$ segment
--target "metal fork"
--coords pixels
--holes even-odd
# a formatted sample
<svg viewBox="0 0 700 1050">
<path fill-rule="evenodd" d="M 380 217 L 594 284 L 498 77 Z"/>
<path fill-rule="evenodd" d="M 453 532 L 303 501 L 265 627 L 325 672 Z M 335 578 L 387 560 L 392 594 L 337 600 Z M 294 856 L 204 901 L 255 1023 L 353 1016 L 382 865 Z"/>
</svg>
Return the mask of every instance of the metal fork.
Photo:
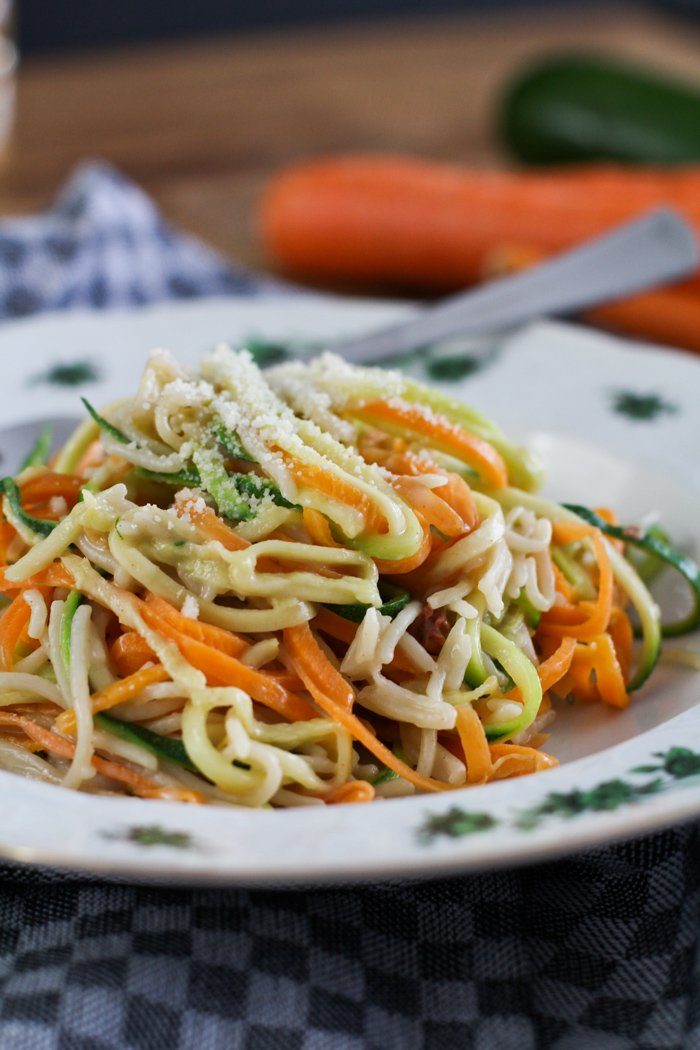
<svg viewBox="0 0 700 1050">
<path fill-rule="evenodd" d="M 415 317 L 367 335 L 340 341 L 331 348 L 351 362 L 359 364 L 390 360 L 421 347 L 459 336 L 473 336 L 509 330 L 525 322 L 544 317 L 565 315 L 631 295 L 687 276 L 699 267 L 698 245 L 693 230 L 683 218 L 670 208 L 660 208 L 523 272 L 502 278 L 427 306 Z"/>
</svg>

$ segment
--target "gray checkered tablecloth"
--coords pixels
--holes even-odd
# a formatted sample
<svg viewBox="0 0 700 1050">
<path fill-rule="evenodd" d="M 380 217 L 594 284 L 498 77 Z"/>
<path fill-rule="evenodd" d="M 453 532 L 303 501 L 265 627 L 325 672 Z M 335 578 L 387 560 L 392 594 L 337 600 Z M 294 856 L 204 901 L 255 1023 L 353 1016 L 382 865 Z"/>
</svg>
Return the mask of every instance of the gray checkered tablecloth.
<svg viewBox="0 0 700 1050">
<path fill-rule="evenodd" d="M 700 827 L 691 825 L 627 844 L 536 867 L 432 882 L 289 891 L 156 888 L 105 882 L 37 870 L 0 866 L 0 1050 L 415 1050 L 700 1050 Z M 79 170 L 48 214 L 0 223 L 0 317 L 14 317 L 47 309 L 131 304 L 209 294 L 261 295 L 275 285 L 237 270 L 211 250 L 168 227 L 143 193 L 108 168 L 93 164 Z"/>
</svg>

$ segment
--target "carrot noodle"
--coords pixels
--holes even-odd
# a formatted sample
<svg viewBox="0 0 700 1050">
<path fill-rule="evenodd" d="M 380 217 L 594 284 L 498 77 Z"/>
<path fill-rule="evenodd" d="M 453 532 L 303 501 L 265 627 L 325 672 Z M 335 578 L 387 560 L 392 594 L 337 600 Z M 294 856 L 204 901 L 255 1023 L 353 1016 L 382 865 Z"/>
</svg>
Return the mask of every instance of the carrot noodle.
<svg viewBox="0 0 700 1050">
<path fill-rule="evenodd" d="M 600 531 L 592 526 L 572 524 L 568 523 L 555 523 L 553 530 L 553 537 L 556 543 L 566 544 L 587 538 L 591 540 L 596 556 L 599 570 L 598 595 L 595 603 L 582 602 L 577 606 L 553 607 L 543 615 L 540 629 L 543 633 L 558 637 L 571 636 L 582 640 L 590 638 L 606 630 L 612 613 L 613 585 L 613 576 L 611 563 Z"/>
<path fill-rule="evenodd" d="M 456 724 L 463 753 L 467 768 L 467 778 L 470 783 L 479 783 L 488 780 L 492 773 L 493 765 L 484 727 L 472 705 L 466 705 L 458 710 Z"/>
<path fill-rule="evenodd" d="M 136 631 L 127 631 L 117 637 L 110 650 L 110 658 L 119 675 L 126 678 L 142 668 L 144 664 L 155 661 L 155 654 L 146 641 Z"/>
<path fill-rule="evenodd" d="M 72 506 L 77 501 L 80 490 L 84 483 L 82 478 L 66 474 L 58 474 L 48 471 L 33 476 L 21 485 L 22 502 L 25 507 L 30 507 L 47 502 L 53 497 L 63 497 Z"/>
<path fill-rule="evenodd" d="M 501 457 L 492 446 L 482 439 L 449 422 L 445 417 L 426 411 L 420 406 L 404 403 L 391 403 L 378 401 L 367 404 L 357 411 L 360 418 L 373 422 L 402 426 L 428 440 L 436 447 L 460 458 L 482 474 L 486 483 L 496 487 L 507 484 L 507 471 Z"/>
<path fill-rule="evenodd" d="M 146 686 L 165 681 L 168 677 L 167 671 L 160 664 L 140 669 L 128 677 L 117 681 L 92 697 L 91 704 L 93 714 L 105 710 L 136 697 Z M 61 732 L 70 734 L 75 732 L 76 724 L 75 714 L 72 709 L 68 709 L 56 718 L 56 726 Z"/>
<path fill-rule="evenodd" d="M 204 802 L 203 796 L 195 790 L 159 785 L 143 774 L 116 762 L 93 755 L 92 764 L 98 772 L 111 779 L 124 784 L 140 797 L 167 799 L 186 802 Z M 15 725 L 23 731 L 46 751 L 66 759 L 72 758 L 75 752 L 75 744 L 56 733 L 41 726 L 29 719 L 10 712 L 0 711 L 0 724 Z"/>
<path fill-rule="evenodd" d="M 375 789 L 371 784 L 365 781 L 355 781 L 351 782 L 347 782 L 333 789 L 325 795 L 324 800 L 327 804 L 340 804 L 360 802 L 369 802 L 373 800 L 375 796 Z"/>
<path fill-rule="evenodd" d="M 516 447 L 485 416 L 396 372 L 354 367 L 330 354 L 261 371 L 248 353 L 219 347 L 204 356 L 199 372 L 183 369 L 165 352 L 152 353 L 135 396 L 91 412 L 50 466 L 29 466 L 3 483 L 0 504 L 0 734 L 0 767 L 21 774 L 32 761 L 66 789 L 133 795 L 139 798 L 263 807 L 314 806 L 386 801 L 393 795 L 444 792 L 542 772 L 556 767 L 557 719 L 567 720 L 565 697 L 615 711 L 626 707 L 656 658 L 660 614 L 616 536 L 607 537 L 617 518 L 612 509 L 575 512 L 533 494 L 542 474 L 534 456 Z M 634 640 L 633 618 L 643 626 L 641 655 Z"/>
<path fill-rule="evenodd" d="M 0 620 L 0 665 L 4 671 L 10 671 L 14 663 L 16 648 L 29 622 L 31 613 L 29 605 L 25 602 L 23 592 L 19 593 Z"/>
</svg>

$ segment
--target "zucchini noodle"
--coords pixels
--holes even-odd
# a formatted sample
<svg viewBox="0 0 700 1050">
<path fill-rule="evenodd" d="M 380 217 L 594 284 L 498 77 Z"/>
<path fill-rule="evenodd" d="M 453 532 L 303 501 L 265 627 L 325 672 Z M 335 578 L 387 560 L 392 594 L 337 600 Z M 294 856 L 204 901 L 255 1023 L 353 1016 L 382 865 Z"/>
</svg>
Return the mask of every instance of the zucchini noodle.
<svg viewBox="0 0 700 1050">
<path fill-rule="evenodd" d="M 538 462 L 482 414 L 393 372 L 351 366 L 331 355 L 262 372 L 248 353 L 220 346 L 204 357 L 199 373 L 182 368 L 163 350 L 150 354 L 136 394 L 99 410 L 85 401 L 86 418 L 48 466 L 49 435 L 43 434 L 18 476 L 2 480 L 3 551 L 0 586 L 7 599 L 0 621 L 0 769 L 78 791 L 119 793 L 201 804 L 284 808 L 367 801 L 456 788 L 550 768 L 557 760 L 541 750 L 556 712 L 579 700 L 623 707 L 653 671 L 661 646 L 660 612 L 625 549 L 633 542 L 683 573 L 696 599 L 692 615 L 667 627 L 678 635 L 700 618 L 700 572 L 664 540 L 608 524 L 593 510 L 568 508 L 533 494 L 542 477 Z M 694 652 L 670 649 L 667 657 L 700 667 Z M 641 630 L 641 651 L 634 651 L 634 628 Z"/>
</svg>

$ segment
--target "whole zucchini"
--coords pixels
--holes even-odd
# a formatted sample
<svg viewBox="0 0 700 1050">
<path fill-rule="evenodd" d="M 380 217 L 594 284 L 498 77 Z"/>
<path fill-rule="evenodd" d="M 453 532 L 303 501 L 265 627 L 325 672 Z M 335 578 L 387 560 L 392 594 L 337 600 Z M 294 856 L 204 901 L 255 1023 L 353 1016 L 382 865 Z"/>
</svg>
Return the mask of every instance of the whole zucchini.
<svg viewBox="0 0 700 1050">
<path fill-rule="evenodd" d="M 700 161 L 700 88 L 637 67 L 599 56 L 580 54 L 562 54 L 547 58 L 526 69 L 509 85 L 502 100 L 499 117 L 501 135 L 510 152 L 521 161 L 536 164 L 552 164 L 598 160 L 666 165 Z"/>
</svg>

